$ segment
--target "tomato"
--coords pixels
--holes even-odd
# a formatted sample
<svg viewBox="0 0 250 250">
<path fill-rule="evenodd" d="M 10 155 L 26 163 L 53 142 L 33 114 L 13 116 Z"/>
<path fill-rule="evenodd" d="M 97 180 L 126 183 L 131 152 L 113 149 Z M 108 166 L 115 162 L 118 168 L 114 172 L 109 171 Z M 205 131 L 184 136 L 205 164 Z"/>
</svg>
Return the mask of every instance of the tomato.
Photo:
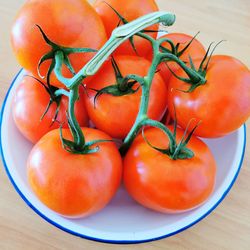
<svg viewBox="0 0 250 250">
<path fill-rule="evenodd" d="M 37 76 L 37 68 L 40 58 L 51 50 L 50 46 L 46 44 L 39 30 L 35 25 L 39 25 L 47 35 L 49 39 L 57 44 L 68 47 L 85 47 L 95 49 L 100 49 L 107 39 L 105 29 L 100 18 L 91 5 L 86 0 L 55 0 L 51 1 L 31 0 L 25 2 L 25 3 L 17 15 L 12 28 L 11 37 L 12 46 L 17 59 L 22 67 L 31 72 Z M 89 60 L 94 54 L 92 53 L 86 53 L 84 54 L 71 54 L 69 57 L 72 64 L 76 71 L 80 70 Z M 49 61 L 43 64 L 41 68 L 41 73 L 45 75 L 51 62 Z M 71 73 L 64 66 L 63 71 L 64 76 L 68 77 L 72 77 Z M 57 86 L 63 86 L 53 75 L 53 83 Z"/>
<path fill-rule="evenodd" d="M 174 117 L 174 105 L 176 110 L 179 125 L 185 128 L 193 117 L 196 121 L 191 122 L 195 126 L 198 122 L 202 122 L 194 133 L 198 136 L 211 138 L 223 136 L 239 128 L 248 118 L 250 114 L 250 72 L 247 67 L 238 60 L 230 56 L 216 55 L 211 57 L 212 58 L 208 68 L 206 77 L 207 81 L 204 85 L 197 87 L 192 93 L 185 93 L 180 90 L 188 90 L 190 85 L 172 77 L 169 83 L 168 100 L 168 104 L 171 115 Z M 176 73 L 182 77 L 186 77 L 185 73 L 181 72 Z M 189 128 L 192 129 L 192 124 Z"/>
<path fill-rule="evenodd" d="M 62 122 L 63 123 L 63 127 L 67 127 L 67 122 L 66 111 L 68 107 L 68 98 L 64 96 L 61 99 L 60 107 L 57 119 L 58 122 L 54 122 L 52 126 L 52 120 L 55 114 L 57 106 L 55 102 L 51 105 L 47 113 L 41 121 L 41 118 L 50 100 L 50 97 L 48 93 L 45 89 L 39 82 L 32 78 L 27 76 L 23 76 L 20 80 L 19 86 L 17 88 L 13 99 L 12 110 L 14 120 L 17 127 L 24 136 L 29 140 L 34 143 L 35 143 L 44 135 L 51 130 L 58 128 Z M 86 111 L 83 97 L 84 93 L 83 91 L 80 91 L 80 99 L 76 102 L 75 109 L 76 117 L 78 121 L 81 126 L 88 126 L 88 116 Z"/>
<path fill-rule="evenodd" d="M 119 22 L 119 18 L 110 6 L 111 6 L 117 11 L 128 21 L 132 21 L 144 15 L 148 14 L 152 12 L 158 11 L 158 7 L 154 0 L 127 0 L 122 2 L 115 0 L 109 0 L 105 1 L 101 0 L 96 0 L 93 5 L 95 9 L 102 19 L 107 33 L 108 37 L 110 37 L 113 30 L 118 26 Z M 136 36 L 133 38 L 136 50 L 139 56 L 145 56 L 148 52 L 153 50 L 151 44 L 148 40 Z M 132 55 L 137 55 L 130 42 L 126 41 L 116 50 L 115 54 Z M 158 30 L 158 24 L 147 28 L 147 30 Z M 156 39 L 157 33 L 146 33 Z"/>
<path fill-rule="evenodd" d="M 30 186 L 39 199 L 47 206 L 54 211 L 66 217 L 84 217 L 92 214 L 104 208 L 114 195 L 120 183 L 122 168 L 122 161 L 118 150 L 113 142 L 108 142 L 98 143 L 99 149 L 98 153 L 84 154 L 73 154 L 63 149 L 59 134 L 59 130 L 54 130 L 45 135 L 33 148 L 29 156 L 27 164 L 27 173 Z M 83 128 L 82 130 L 85 136 L 87 142 L 99 139 L 110 140 L 111 138 L 102 132 L 89 128 Z M 72 139 L 71 132 L 67 129 L 63 129 L 63 136 L 67 139 Z"/>
<path fill-rule="evenodd" d="M 183 212 L 195 208 L 205 202 L 213 190 L 215 184 L 216 168 L 216 164 L 212 154 L 206 144 L 193 135 L 187 146 L 187 147 L 193 151 L 194 157 L 190 159 L 182 159 L 172 160 L 169 156 L 150 147 L 140 134 L 135 140 L 124 158 L 124 173 L 123 178 L 126 189 L 133 198 L 142 205 L 153 210 L 165 213 L 174 213 Z M 150 128 L 145 131 L 145 135 L 148 141 L 153 145 L 160 148 L 168 149 L 168 138 L 161 130 L 154 128 Z M 183 130 L 177 128 L 177 142 L 180 141 L 183 135 Z"/>
<path fill-rule="evenodd" d="M 206 52 L 206 51 L 203 45 L 196 39 L 194 39 L 190 46 L 187 49 L 180 57 L 181 60 L 185 62 L 189 62 L 189 57 L 190 55 L 193 60 L 201 59 L 203 58 Z M 162 38 L 167 38 L 173 41 L 174 45 L 176 45 L 180 42 L 179 50 L 177 51 L 180 51 L 194 38 L 189 35 L 182 33 L 170 33 L 161 37 Z M 176 72 L 180 68 L 177 63 L 173 62 L 167 62 L 168 66 L 167 67 L 166 62 L 164 62 L 160 64 L 158 68 L 164 80 L 167 85 L 172 75 L 171 70 L 170 72 L 169 68 L 174 72 Z M 163 46 L 168 49 L 171 49 L 170 45 L 167 42 L 163 43 Z M 151 53 L 146 57 L 151 60 L 152 60 L 152 53 Z"/>
<path fill-rule="evenodd" d="M 104 94 L 98 97 L 94 103 L 94 99 L 96 92 L 90 89 L 95 89 L 99 90 L 105 87 L 116 83 L 115 74 L 110 61 L 108 61 L 91 80 L 88 85 L 88 94 L 85 98 L 87 111 L 91 120 L 97 128 L 105 132 L 114 138 L 125 138 L 132 127 L 138 114 L 141 95 L 141 87 L 136 93 L 119 96 L 113 96 L 108 94 Z M 157 73 L 154 78 L 150 94 L 149 108 L 148 115 L 153 119 L 160 120 L 165 113 L 167 102 L 167 89 L 159 74 Z M 140 76 L 146 76 L 151 63 L 143 58 L 132 56 L 117 56 L 115 60 L 124 78 L 128 74 L 136 74 Z M 138 88 L 138 82 L 135 88 Z"/>
</svg>

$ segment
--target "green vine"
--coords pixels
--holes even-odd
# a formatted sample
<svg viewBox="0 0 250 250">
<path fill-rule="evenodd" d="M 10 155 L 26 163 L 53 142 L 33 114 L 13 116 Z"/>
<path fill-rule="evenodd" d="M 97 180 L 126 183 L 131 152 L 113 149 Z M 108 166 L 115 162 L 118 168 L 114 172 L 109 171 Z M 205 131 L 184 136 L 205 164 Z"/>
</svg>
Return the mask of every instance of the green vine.
<svg viewBox="0 0 250 250">
<path fill-rule="evenodd" d="M 130 23 L 116 28 L 113 32 L 111 37 L 107 42 L 85 66 L 76 75 L 72 67 L 68 56 L 70 53 L 89 52 L 94 52 L 93 50 L 85 48 L 81 49 L 75 49 L 63 47 L 56 44 L 49 39 L 43 31 L 41 27 L 39 27 L 44 39 L 51 47 L 51 51 L 42 57 L 38 66 L 38 72 L 42 63 L 47 60 L 53 59 L 47 74 L 47 78 L 49 78 L 53 69 L 59 81 L 65 85 L 69 91 L 61 89 L 55 92 L 57 96 L 64 95 L 69 97 L 68 118 L 68 123 L 72 134 L 73 140 L 68 140 L 64 138 L 62 128 L 60 133 L 63 146 L 66 150 L 72 153 L 87 154 L 97 152 L 98 146 L 93 149 L 94 145 L 104 141 L 100 140 L 86 143 L 82 130 L 75 116 L 74 109 L 75 103 L 78 98 L 79 86 L 85 78 L 95 74 L 106 60 L 114 51 L 118 46 L 135 34 L 149 26 L 161 22 L 167 25 L 171 25 L 175 22 L 175 17 L 173 14 L 165 12 L 155 12 L 140 18 Z M 67 78 L 62 75 L 62 67 L 64 63 L 74 76 L 71 78 Z M 118 87 L 124 87 L 122 82 Z"/>
<path fill-rule="evenodd" d="M 134 88 L 134 87 L 137 82 L 136 80 L 131 80 L 128 76 L 124 77 L 121 72 L 113 56 L 111 56 L 111 60 L 112 66 L 113 67 L 116 80 L 116 83 L 112 85 L 107 86 L 99 90 L 95 89 L 91 89 L 97 92 L 94 98 L 94 104 L 96 107 L 96 102 L 99 97 L 104 94 L 108 94 L 114 96 L 122 96 L 136 93 L 140 88 L 140 84 L 138 87 Z"/>
<path fill-rule="evenodd" d="M 113 58 L 112 63 L 116 77 L 116 84 L 107 87 L 101 90 L 97 90 L 96 98 L 102 94 L 110 94 L 116 96 L 127 94 L 133 94 L 137 89 L 132 88 L 137 82 L 142 90 L 142 94 L 139 111 L 135 122 L 129 133 L 125 139 L 120 149 L 121 154 L 125 154 L 128 149 L 140 131 L 146 126 L 152 126 L 161 129 L 169 138 L 169 149 L 160 149 L 153 146 L 145 139 L 150 146 L 159 151 L 168 155 L 173 159 L 179 159 L 190 158 L 194 155 L 186 146 L 191 137 L 193 131 L 185 138 L 186 132 L 179 144 L 176 143 L 176 125 L 173 133 L 160 122 L 149 119 L 148 115 L 149 97 L 151 87 L 155 73 L 160 63 L 172 61 L 178 64 L 186 73 L 189 78 L 183 80 L 196 87 L 206 83 L 205 72 L 208 64 L 203 67 L 208 55 L 208 51 L 198 70 L 194 68 L 191 57 L 190 60 L 190 67 L 178 57 L 189 47 L 193 39 L 187 45 L 183 50 L 179 51 L 179 45 L 175 45 L 171 40 L 164 38 L 156 40 L 147 34 L 145 28 L 161 22 L 168 27 L 175 22 L 175 15 L 165 12 L 157 12 L 146 15 L 129 23 L 121 16 L 116 12 L 125 24 L 116 28 L 107 42 L 83 68 L 76 74 L 72 68 L 68 57 L 68 53 L 90 52 L 94 50 L 84 48 L 82 49 L 72 49 L 59 46 L 49 40 L 41 29 L 40 29 L 46 42 L 51 46 L 52 50 L 42 58 L 39 65 L 49 59 L 53 59 L 47 75 L 50 76 L 52 67 L 59 81 L 63 83 L 69 91 L 59 89 L 54 93 L 58 96 L 63 95 L 68 96 L 69 100 L 68 115 L 68 123 L 73 137 L 72 141 L 64 139 L 61 128 L 61 139 L 64 147 L 68 152 L 84 154 L 93 153 L 98 151 L 98 146 L 93 148 L 94 145 L 104 141 L 99 140 L 86 143 L 83 133 L 76 119 L 74 112 L 75 103 L 78 98 L 79 86 L 85 78 L 95 74 L 102 65 L 118 46 L 128 39 L 133 43 L 132 37 L 135 35 L 139 36 L 151 42 L 153 50 L 153 61 L 146 77 L 130 74 L 123 77 Z M 61 74 L 63 63 L 69 68 L 73 74 L 73 78 L 66 78 Z M 167 49 L 162 45 L 165 41 L 170 44 L 171 50 Z"/>
</svg>

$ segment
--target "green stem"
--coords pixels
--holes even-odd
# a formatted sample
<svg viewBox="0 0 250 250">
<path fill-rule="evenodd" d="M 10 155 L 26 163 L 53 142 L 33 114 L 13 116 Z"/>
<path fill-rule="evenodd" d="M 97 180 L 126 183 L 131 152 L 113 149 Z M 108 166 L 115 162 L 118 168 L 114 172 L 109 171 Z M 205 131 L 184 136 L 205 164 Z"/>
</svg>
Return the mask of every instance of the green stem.
<svg viewBox="0 0 250 250">
<path fill-rule="evenodd" d="M 129 148 L 139 132 L 142 127 L 146 125 L 157 127 L 165 132 L 169 138 L 169 148 L 170 154 L 174 154 L 176 146 L 175 136 L 162 124 L 159 122 L 149 119 L 147 115 L 149 102 L 149 96 L 154 76 L 158 66 L 162 60 L 166 58 L 179 64 L 192 80 L 199 82 L 205 81 L 205 79 L 195 71 L 191 69 L 175 55 L 171 53 L 160 53 L 160 46 L 165 40 L 160 39 L 157 41 L 153 39 L 149 36 L 140 32 L 138 35 L 150 41 L 152 45 L 153 49 L 153 59 L 152 64 L 146 77 L 144 77 L 144 82 L 142 85 L 142 93 L 139 111 L 135 122 L 129 133 L 125 139 L 123 144 L 120 149 L 121 154 L 125 154 Z"/>
<path fill-rule="evenodd" d="M 57 90 L 56 90 L 54 94 L 56 97 L 64 95 L 65 96 L 69 97 L 69 93 L 70 94 L 67 90 L 63 89 L 59 89 Z"/>
<path fill-rule="evenodd" d="M 195 84 L 196 83 L 205 83 L 206 81 L 206 79 L 200 74 L 196 71 L 190 68 L 180 59 L 177 56 L 170 53 L 162 53 L 160 54 L 161 62 L 164 59 L 168 59 L 168 61 L 173 61 L 177 63 L 186 73 L 189 77 L 191 81 Z"/>
<path fill-rule="evenodd" d="M 84 149 L 85 145 L 85 139 L 79 124 L 76 119 L 74 112 L 74 107 L 75 103 L 78 98 L 78 90 L 79 86 L 83 79 L 90 75 L 94 75 L 99 69 L 106 60 L 114 51 L 118 46 L 135 34 L 148 27 L 152 25 L 157 23 L 162 22 L 166 25 L 172 25 L 175 21 L 175 15 L 165 12 L 156 12 L 144 16 L 133 21 L 129 23 L 119 27 L 114 30 L 111 37 L 106 43 L 86 65 L 72 78 L 66 78 L 62 76 L 62 66 L 65 58 L 63 52 L 59 50 L 56 52 L 55 59 L 55 67 L 54 71 L 59 81 L 63 83 L 70 90 L 69 97 L 69 105 L 68 109 L 69 117 L 69 122 L 72 134 L 74 139 L 74 143 L 79 151 Z M 143 96 L 137 121 L 138 125 L 142 120 L 147 118 L 147 114 L 149 98 L 149 94 L 152 81 L 157 66 L 155 62 L 150 70 L 150 76 L 147 78 L 140 78 L 139 80 L 137 76 L 136 80 L 142 85 L 142 90 Z M 155 41 L 151 37 L 147 39 L 155 46 Z M 68 93 L 61 90 L 57 93 L 68 95 Z M 136 123 L 134 129 L 137 135 L 138 129 Z"/>
<path fill-rule="evenodd" d="M 144 126 L 150 126 L 155 127 L 160 129 L 168 136 L 169 140 L 169 150 L 171 154 L 175 152 L 176 146 L 176 142 L 175 138 L 173 134 L 165 125 L 160 122 L 154 120 L 148 119 L 143 121 L 142 121 L 141 125 Z"/>
<path fill-rule="evenodd" d="M 170 45 L 172 54 L 176 55 L 177 54 L 177 50 L 175 45 L 172 40 L 171 40 L 167 38 L 160 38 L 162 39 L 158 39 L 158 41 L 161 47 L 162 47 L 161 44 L 165 42 L 169 44 Z"/>
<path fill-rule="evenodd" d="M 121 154 L 125 154 L 128 149 L 136 137 L 140 130 L 143 125 L 141 124 L 145 123 L 143 122 L 149 119 L 147 115 L 149 99 L 149 90 L 148 86 L 144 85 L 143 87 L 142 85 L 142 93 L 140 107 L 139 112 L 137 116 L 136 120 L 134 124 L 126 138 L 125 137 L 124 142 L 120 149 Z"/>
<path fill-rule="evenodd" d="M 70 83 L 70 79 L 63 77 L 62 72 L 62 68 L 64 59 L 64 55 L 62 51 L 58 50 L 55 55 L 55 63 L 56 61 L 54 71 L 57 78 L 57 79 L 67 87 Z"/>
<path fill-rule="evenodd" d="M 177 56 L 176 55 L 177 52 L 174 44 L 170 39 L 164 38 L 158 39 L 157 42 L 159 47 L 157 47 L 157 48 L 161 47 L 162 43 L 167 42 L 170 44 L 172 51 L 172 53 L 159 53 L 158 48 L 156 52 L 156 47 L 157 45 L 155 40 L 150 36 L 141 32 L 140 31 L 137 35 L 145 39 L 150 41 L 154 49 L 154 54 L 159 56 L 158 61 L 155 62 L 156 64 L 160 62 L 164 59 L 168 59 L 169 61 L 173 61 L 177 63 L 187 74 L 194 83 L 205 83 L 206 81 L 206 79 L 198 72 L 190 68 Z M 151 76 L 153 75 L 151 74 L 150 74 Z M 155 49 L 154 47 L 155 45 Z"/>
<path fill-rule="evenodd" d="M 69 79 L 62 76 L 62 66 L 66 59 L 62 51 L 58 50 L 55 55 L 55 73 L 57 77 L 66 87 L 70 89 L 69 93 L 63 90 L 58 90 L 56 94 L 65 95 L 69 97 L 68 117 L 69 125 L 73 136 L 74 142 L 68 141 L 62 138 L 67 146 L 74 152 L 83 153 L 93 153 L 97 151 L 98 147 L 94 149 L 90 149 L 88 144 L 85 143 L 85 139 L 80 126 L 76 119 L 74 111 L 75 102 L 77 101 L 79 93 L 79 86 L 83 79 L 90 75 L 94 75 L 106 60 L 118 46 L 135 34 L 137 34 L 151 42 L 154 56 L 152 64 L 149 69 L 147 76 L 143 78 L 135 75 L 130 75 L 126 76 L 127 80 L 133 80 L 139 83 L 142 89 L 142 93 L 139 111 L 135 122 L 127 137 L 125 138 L 124 143 L 120 149 L 122 153 L 126 152 L 143 126 L 150 126 L 157 127 L 166 133 L 169 138 L 169 149 L 167 153 L 169 155 L 175 155 L 176 143 L 174 134 L 162 124 L 160 122 L 149 119 L 147 115 L 149 103 L 149 97 L 151 88 L 155 73 L 159 64 L 164 60 L 174 61 L 180 65 L 192 80 L 200 82 L 205 80 L 194 70 L 189 68 L 175 55 L 176 51 L 174 51 L 167 53 L 162 53 L 160 50 L 161 43 L 166 40 L 156 40 L 140 31 L 156 23 L 162 22 L 166 25 L 172 25 L 175 20 L 175 16 L 172 14 L 164 12 L 155 12 L 140 18 L 132 22 L 119 27 L 113 31 L 111 38 L 107 42 L 98 52 L 73 78 Z M 122 82 L 120 88 L 125 87 Z M 101 141 L 93 141 L 92 144 Z M 173 46 L 171 41 L 167 41 Z"/>
<path fill-rule="evenodd" d="M 142 92 L 140 105 L 138 114 L 135 122 L 129 133 L 125 139 L 123 144 L 120 149 L 121 154 L 125 154 L 139 132 L 145 121 L 149 120 L 148 115 L 147 117 L 149 103 L 150 91 L 155 73 L 157 69 L 158 65 L 160 61 L 160 57 L 158 55 L 159 48 L 159 44 L 158 42 L 154 40 L 150 40 L 152 44 L 154 56 L 153 61 L 146 77 L 144 77 L 142 87 Z"/>
<path fill-rule="evenodd" d="M 74 88 L 70 90 L 69 97 L 69 104 L 68 111 L 69 119 L 71 130 L 77 149 L 81 150 L 82 149 L 84 148 L 85 144 L 85 139 L 80 126 L 75 116 L 75 110 L 74 112 L 75 102 L 78 100 L 79 96 L 78 97 L 79 90 L 79 86 L 75 86 Z"/>
</svg>

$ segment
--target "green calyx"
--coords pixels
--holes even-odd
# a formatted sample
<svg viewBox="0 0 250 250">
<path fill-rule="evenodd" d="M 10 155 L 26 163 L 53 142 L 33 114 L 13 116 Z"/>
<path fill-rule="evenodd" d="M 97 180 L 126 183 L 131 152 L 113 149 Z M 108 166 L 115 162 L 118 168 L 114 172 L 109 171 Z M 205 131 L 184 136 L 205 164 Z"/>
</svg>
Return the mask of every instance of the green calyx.
<svg viewBox="0 0 250 250">
<path fill-rule="evenodd" d="M 176 146 L 174 151 L 172 152 L 170 152 L 169 148 L 163 149 L 157 147 L 152 145 L 148 140 L 144 134 L 144 131 L 143 133 L 143 137 L 146 142 L 149 146 L 155 150 L 159 151 L 159 152 L 168 156 L 173 160 L 182 159 L 189 159 L 193 158 L 194 154 L 191 150 L 184 146 L 185 145 L 181 143 Z"/>
<path fill-rule="evenodd" d="M 197 33 L 195 37 L 193 37 L 189 43 L 180 51 L 178 51 L 179 46 L 180 44 L 175 45 L 171 45 L 171 41 L 167 41 L 170 39 L 163 39 L 159 42 L 169 42 L 172 47 L 172 51 L 162 46 L 160 46 L 163 53 L 161 58 L 161 62 L 165 62 L 168 68 L 175 77 L 180 80 L 184 82 L 189 84 L 190 86 L 188 90 L 179 90 L 183 92 L 189 93 L 193 92 L 196 88 L 203 85 L 207 82 L 206 78 L 207 72 L 211 58 L 214 52 L 218 45 L 224 41 L 224 40 L 221 41 L 216 44 L 212 50 L 211 52 L 211 50 L 213 43 L 210 44 L 198 68 L 196 68 L 192 59 L 190 55 L 189 58 L 190 69 L 186 64 L 188 63 L 186 62 L 181 61 L 179 57 L 183 54 L 192 43 L 193 42 L 195 38 L 199 33 Z M 188 76 L 188 78 L 178 76 L 175 72 L 171 70 L 171 69 L 166 62 L 173 61 L 177 63 L 184 70 Z"/>
<path fill-rule="evenodd" d="M 160 48 L 161 52 L 166 53 L 170 53 L 180 58 L 183 54 L 189 48 L 200 32 L 198 32 L 186 45 L 183 49 L 180 50 L 180 47 L 181 43 L 177 43 L 176 46 L 171 39 L 165 38 L 161 38 L 159 39 L 159 43 L 161 44 L 165 42 L 169 44 L 171 48 L 172 49 L 169 49 L 160 44 Z"/>
<path fill-rule="evenodd" d="M 158 41 L 159 46 L 160 50 L 160 59 L 162 63 L 165 63 L 168 68 L 173 75 L 178 79 L 189 84 L 190 84 L 190 88 L 186 91 L 182 91 L 185 92 L 191 92 L 199 86 L 200 86 L 206 83 L 206 77 L 205 79 L 206 73 L 205 75 L 202 66 L 203 68 L 203 64 L 198 71 L 195 67 L 192 59 L 189 55 L 189 61 L 190 67 L 187 66 L 187 62 L 182 61 L 180 57 L 181 57 L 186 50 L 192 45 L 192 43 L 195 39 L 199 33 L 199 31 L 187 44 L 184 48 L 180 50 L 180 43 L 174 44 L 170 39 L 166 38 L 160 38 Z M 178 76 L 173 70 L 169 67 L 168 62 L 174 62 L 178 64 L 185 72 L 187 74 L 188 78 Z M 170 49 L 165 47 L 161 44 L 166 43 L 170 44 Z M 206 57 L 204 61 L 205 61 L 207 57 L 206 53 Z"/>
<path fill-rule="evenodd" d="M 58 45 L 50 40 L 39 25 L 36 25 L 40 31 L 46 43 L 51 47 L 51 51 L 50 51 L 43 56 L 41 58 L 39 62 L 37 67 L 38 73 L 41 78 L 44 78 L 45 76 L 42 76 L 40 70 L 41 66 L 45 61 L 50 60 L 51 60 L 51 62 L 50 66 L 46 75 L 46 79 L 47 79 L 48 85 L 50 85 L 50 77 L 56 65 L 56 54 L 60 51 L 63 55 L 61 64 L 66 66 L 72 74 L 73 75 L 77 74 L 76 73 L 70 61 L 69 56 L 70 54 L 75 53 L 81 53 L 96 52 L 98 51 L 93 49 L 87 48 L 71 48 Z"/>
<path fill-rule="evenodd" d="M 91 89 L 93 90 L 97 92 L 97 93 L 94 98 L 94 104 L 96 108 L 96 102 L 99 97 L 104 94 L 106 94 L 118 97 L 119 96 L 121 96 L 133 94 L 137 92 L 139 90 L 140 86 L 139 86 L 135 89 L 133 89 L 133 87 L 135 83 L 134 82 L 132 83 L 128 83 L 125 90 L 120 90 L 118 85 L 111 85 L 101 89 L 102 90 Z"/>
<path fill-rule="evenodd" d="M 159 151 L 161 153 L 166 155 L 173 160 L 183 159 L 190 159 L 194 157 L 194 154 L 192 150 L 191 150 L 187 147 L 188 143 L 192 137 L 196 129 L 199 125 L 199 124 L 194 127 L 188 134 L 187 130 L 188 131 L 189 124 L 187 127 L 183 134 L 183 135 L 179 143 L 177 143 L 176 134 L 177 136 L 177 122 L 175 119 L 174 126 L 174 131 L 172 132 L 165 126 L 162 123 L 150 120 L 148 120 L 143 124 L 145 125 L 154 127 L 158 128 L 164 132 L 167 136 L 169 140 L 169 147 L 164 149 L 165 148 L 160 148 L 152 145 L 146 137 L 144 133 L 144 127 L 142 130 L 142 135 L 144 139 L 149 146 L 155 150 Z"/>
<path fill-rule="evenodd" d="M 62 127 L 60 127 L 60 137 L 62 144 L 63 148 L 68 152 L 74 154 L 81 154 L 83 155 L 96 153 L 99 151 L 100 147 L 98 144 L 103 143 L 112 142 L 112 140 L 94 140 L 90 142 L 84 143 L 85 144 L 78 146 L 75 142 L 64 138 L 63 135 Z"/>
<path fill-rule="evenodd" d="M 181 60 L 179 63 L 177 62 L 187 74 L 189 78 L 181 77 L 176 74 L 169 66 L 166 62 L 166 64 L 173 76 L 182 81 L 189 84 L 191 86 L 187 89 L 189 90 L 185 90 L 177 89 L 182 92 L 189 93 L 193 92 L 196 88 L 205 84 L 206 84 L 207 80 L 206 79 L 206 71 L 201 68 L 203 67 L 201 67 L 198 69 L 195 68 L 192 58 L 189 56 L 189 60 L 190 66 L 192 68 L 187 67 Z"/>
<path fill-rule="evenodd" d="M 124 77 L 123 76 L 118 66 L 118 65 L 113 57 L 111 57 L 111 61 L 115 76 L 116 82 L 115 84 L 107 86 L 99 90 L 95 89 L 91 89 L 97 92 L 94 98 L 94 104 L 96 107 L 96 102 L 99 97 L 104 94 L 106 94 L 118 97 L 118 96 L 122 96 L 136 93 L 139 90 L 140 86 L 140 85 L 135 88 L 136 82 L 138 81 L 129 79 L 130 76 L 129 75 Z"/>
</svg>

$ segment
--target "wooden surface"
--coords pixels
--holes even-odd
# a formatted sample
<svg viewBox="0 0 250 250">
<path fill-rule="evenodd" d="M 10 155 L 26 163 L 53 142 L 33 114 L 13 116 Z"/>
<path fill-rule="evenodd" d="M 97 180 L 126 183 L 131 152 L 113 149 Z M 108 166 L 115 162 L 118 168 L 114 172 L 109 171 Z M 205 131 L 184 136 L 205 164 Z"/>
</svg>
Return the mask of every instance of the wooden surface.
<svg viewBox="0 0 250 250">
<path fill-rule="evenodd" d="M 41 249 L 86 249 L 90 250 L 99 249 L 182 249 L 235 249 L 239 250 L 250 249 L 250 171 L 249 167 L 250 161 L 250 144 L 247 142 L 246 155 L 241 172 L 232 190 L 220 206 L 204 220 L 191 228 L 177 235 L 159 241 L 137 245 L 111 245 L 94 242 L 78 238 L 59 230 L 42 219 L 37 215 L 26 205 L 15 191 L 7 177 L 1 162 L 0 175 L 0 249 L 30 249 L 34 250 Z M 217 53 L 224 53 L 237 57 L 250 67 L 250 0 L 207 0 L 203 1 L 193 0 L 157 0 L 161 9 L 174 12 L 177 16 L 176 25 L 169 30 L 190 33 L 192 35 L 201 30 L 200 39 L 206 46 L 212 41 L 218 41 L 222 39 L 228 40 L 217 49 Z M 12 79 L 19 69 L 11 50 L 9 40 L 9 31 L 15 14 L 25 0 L 11 0 L 5 1 L 1 0 L 0 9 L 0 98 L 1 104 Z M 250 141 L 250 122 L 247 123 L 248 141 Z"/>
</svg>

